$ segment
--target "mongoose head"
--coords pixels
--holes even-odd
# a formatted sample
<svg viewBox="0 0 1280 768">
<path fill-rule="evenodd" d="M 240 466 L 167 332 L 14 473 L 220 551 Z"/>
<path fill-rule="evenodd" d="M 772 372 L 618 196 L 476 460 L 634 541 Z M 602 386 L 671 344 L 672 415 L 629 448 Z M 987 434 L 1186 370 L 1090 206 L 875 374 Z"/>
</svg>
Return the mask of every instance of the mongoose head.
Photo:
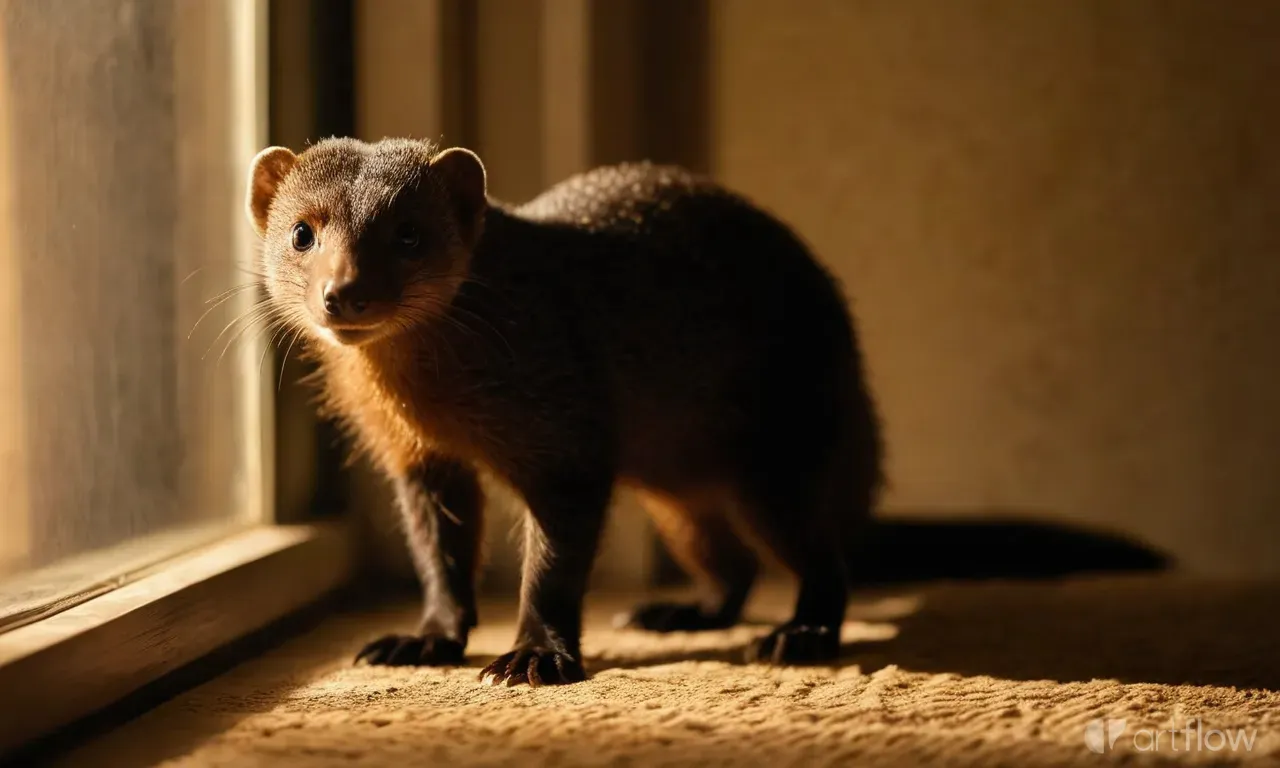
<svg viewBox="0 0 1280 768">
<path fill-rule="evenodd" d="M 446 309 L 466 277 L 471 253 L 480 239 L 487 205 L 485 171 L 477 155 L 460 147 L 441 151 L 427 142 L 392 138 L 372 143 L 343 138 L 320 141 L 298 155 L 283 147 L 266 148 L 253 159 L 249 173 L 246 205 L 248 217 L 263 242 L 263 270 L 268 296 L 284 322 L 306 329 L 312 336 L 339 345 L 363 345 L 423 326 Z"/>
</svg>

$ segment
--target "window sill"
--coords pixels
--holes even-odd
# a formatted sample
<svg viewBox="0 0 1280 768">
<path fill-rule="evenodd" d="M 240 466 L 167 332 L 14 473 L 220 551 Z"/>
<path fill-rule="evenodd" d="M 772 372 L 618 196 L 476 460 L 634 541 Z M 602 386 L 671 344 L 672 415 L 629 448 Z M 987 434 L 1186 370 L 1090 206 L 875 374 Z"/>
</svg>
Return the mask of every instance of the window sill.
<svg viewBox="0 0 1280 768">
<path fill-rule="evenodd" d="M 0 720 L 0 756 L 105 707 L 149 683 L 320 598 L 348 580 L 352 562 L 349 539 L 337 525 L 302 526 L 262 526 L 239 533 L 171 561 L 148 576 L 32 624 L 0 634 L 0 690 L 12 696 Z"/>
</svg>

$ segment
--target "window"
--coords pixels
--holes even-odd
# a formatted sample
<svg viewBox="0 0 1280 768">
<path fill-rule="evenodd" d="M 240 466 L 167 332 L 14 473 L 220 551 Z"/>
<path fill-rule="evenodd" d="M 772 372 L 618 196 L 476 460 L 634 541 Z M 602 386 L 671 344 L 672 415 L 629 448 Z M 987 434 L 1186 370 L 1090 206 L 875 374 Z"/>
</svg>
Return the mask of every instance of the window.
<svg viewBox="0 0 1280 768">
<path fill-rule="evenodd" d="M 266 0 L 59 0 L 0 0 L 0 489 L 0 690 L 36 691 L 25 710 L 0 717 L 0 751 L 81 715 L 308 600 L 343 577 L 342 555 L 326 550 L 330 563 L 322 576 L 279 554 L 301 551 L 321 540 L 319 529 L 272 526 L 271 328 L 257 317 L 256 242 L 243 213 L 244 173 L 266 138 Z M 41 653 L 56 642 L 78 642 L 104 631 L 116 631 L 95 662 Z M 69 690 L 59 679 L 85 693 L 71 701 L 41 698 L 40 690 Z M 234 596 L 213 590 L 222 574 L 235 572 Z M 288 564 L 288 578 L 266 578 L 263 563 Z M 137 610 L 167 600 L 167 610 Z"/>
<path fill-rule="evenodd" d="M 239 202 L 241 158 L 253 148 L 257 101 L 240 93 L 253 81 L 223 68 L 236 48 L 235 4 L 86 0 L 70 3 L 8 2 L 4 7 L 0 92 L 5 120 L 0 179 L 5 187 L 0 320 L 0 449 L 8 500 L 0 512 L 5 533 L 0 548 L 0 628 L 97 589 L 192 544 L 262 519 L 261 396 L 254 371 L 266 342 L 257 329 L 226 323 L 250 309 L 256 297 L 250 290 L 232 292 L 196 326 L 208 299 L 251 278 Z"/>
</svg>

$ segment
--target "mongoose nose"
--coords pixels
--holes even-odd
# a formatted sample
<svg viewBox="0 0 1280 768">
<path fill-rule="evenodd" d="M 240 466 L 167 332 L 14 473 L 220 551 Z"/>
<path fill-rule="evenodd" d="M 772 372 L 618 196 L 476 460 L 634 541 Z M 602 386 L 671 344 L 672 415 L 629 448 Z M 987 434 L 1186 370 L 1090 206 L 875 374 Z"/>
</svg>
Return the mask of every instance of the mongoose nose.
<svg viewBox="0 0 1280 768">
<path fill-rule="evenodd" d="M 331 317 L 339 319 L 352 319 L 363 313 L 368 308 L 368 302 L 360 299 L 355 299 L 350 296 L 349 286 L 340 288 L 331 281 L 326 284 L 323 294 L 323 302 L 326 313 Z"/>
</svg>

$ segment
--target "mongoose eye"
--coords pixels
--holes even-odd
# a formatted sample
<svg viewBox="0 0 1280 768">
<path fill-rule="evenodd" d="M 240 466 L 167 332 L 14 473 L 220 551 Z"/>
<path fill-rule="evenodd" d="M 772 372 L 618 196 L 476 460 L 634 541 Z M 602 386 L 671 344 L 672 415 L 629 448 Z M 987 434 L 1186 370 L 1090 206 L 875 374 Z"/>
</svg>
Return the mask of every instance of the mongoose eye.
<svg viewBox="0 0 1280 768">
<path fill-rule="evenodd" d="M 315 239 L 313 229 L 305 222 L 297 222 L 292 229 L 292 245 L 295 250 L 300 251 L 305 251 L 310 249 L 314 244 Z"/>
<path fill-rule="evenodd" d="M 411 248 L 417 246 L 419 242 L 419 235 L 416 226 L 410 222 L 403 222 L 398 225 L 395 230 L 395 238 L 401 245 Z"/>
</svg>

